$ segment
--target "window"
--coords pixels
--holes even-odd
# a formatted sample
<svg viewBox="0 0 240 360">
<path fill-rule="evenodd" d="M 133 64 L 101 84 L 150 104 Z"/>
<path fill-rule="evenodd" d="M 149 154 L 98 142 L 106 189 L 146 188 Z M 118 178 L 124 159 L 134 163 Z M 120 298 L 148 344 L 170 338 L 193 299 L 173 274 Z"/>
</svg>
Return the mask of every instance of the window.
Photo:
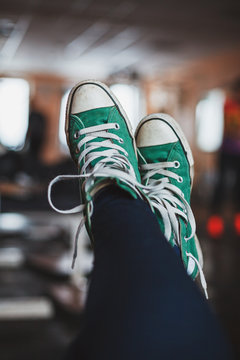
<svg viewBox="0 0 240 360">
<path fill-rule="evenodd" d="M 142 101 L 141 93 L 140 89 L 135 85 L 123 84 L 113 84 L 110 88 L 119 100 L 121 104 L 126 112 L 127 116 L 128 116 L 134 131 L 137 126 L 145 110 L 145 104 L 143 100 Z"/>
<path fill-rule="evenodd" d="M 197 140 L 197 144 L 199 148 L 203 151 L 208 152 L 213 152 L 218 150 L 221 145 L 222 141 L 223 134 L 224 114 L 224 107 L 225 95 L 223 91 L 215 89 L 207 93 L 204 98 L 200 100 L 196 108 L 196 120 Z"/>
<path fill-rule="evenodd" d="M 60 110 L 59 127 L 59 138 L 61 146 L 63 150 L 67 150 L 68 148 L 66 140 L 65 131 L 65 118 L 66 108 L 68 96 L 70 92 L 70 90 L 69 88 L 64 94 L 62 98 Z"/>
<path fill-rule="evenodd" d="M 24 143 L 28 125 L 29 105 L 29 86 L 28 82 L 22 79 L 6 78 L 1 78 L 0 81 L 0 143 L 4 146 L 8 148 L 16 149 L 22 147 Z"/>
</svg>

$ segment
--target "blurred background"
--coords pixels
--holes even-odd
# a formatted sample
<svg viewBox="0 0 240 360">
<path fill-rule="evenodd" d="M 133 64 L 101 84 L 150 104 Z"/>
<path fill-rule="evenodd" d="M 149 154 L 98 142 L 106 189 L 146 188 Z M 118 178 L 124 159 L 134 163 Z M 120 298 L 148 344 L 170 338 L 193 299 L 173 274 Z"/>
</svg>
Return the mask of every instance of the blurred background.
<svg viewBox="0 0 240 360">
<path fill-rule="evenodd" d="M 240 359 L 240 289 L 239 285 L 240 239 L 240 2 L 234 0 L 202 1 L 106 0 L 1 0 L 0 5 L 0 355 L 2 360 L 58 359 L 81 327 L 82 314 L 92 261 L 92 252 L 85 235 L 80 239 L 78 260 L 74 272 L 70 269 L 73 239 L 79 222 L 78 216 L 64 216 L 53 213 L 47 202 L 47 184 L 57 174 L 75 174 L 76 170 L 69 156 L 64 136 L 64 111 L 69 90 L 78 80 L 97 79 L 109 85 L 121 101 L 135 129 L 141 117 L 150 112 L 166 112 L 175 117 L 185 132 L 192 148 L 195 160 L 195 179 L 192 196 L 192 206 L 196 217 L 198 234 L 204 253 L 204 268 L 209 288 L 210 302 L 234 348 L 236 358 Z M 56 186 L 54 197 L 58 207 L 67 208 L 77 205 L 79 197 L 77 184 Z"/>
</svg>

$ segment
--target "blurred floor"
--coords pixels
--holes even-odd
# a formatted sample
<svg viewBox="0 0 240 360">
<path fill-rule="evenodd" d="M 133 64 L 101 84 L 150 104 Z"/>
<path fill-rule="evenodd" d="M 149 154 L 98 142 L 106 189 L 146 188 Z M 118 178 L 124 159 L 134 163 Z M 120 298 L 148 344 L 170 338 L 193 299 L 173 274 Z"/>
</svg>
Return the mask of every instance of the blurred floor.
<svg viewBox="0 0 240 360">
<path fill-rule="evenodd" d="M 209 211 L 206 205 L 202 206 L 193 206 L 197 224 L 197 233 L 202 247 L 204 259 L 204 270 L 208 286 L 208 290 L 210 299 L 209 302 L 223 327 L 227 336 L 232 344 L 237 359 L 240 359 L 240 310 L 239 306 L 240 298 L 240 274 L 239 270 L 240 258 L 240 235 L 237 235 L 234 228 L 234 213 L 230 205 L 227 205 L 221 215 L 224 222 L 224 231 L 221 237 L 211 238 L 207 230 L 207 222 L 210 215 Z"/>
<path fill-rule="evenodd" d="M 72 313 L 63 309 L 55 300 L 50 291 L 61 286 L 72 284 L 72 272 L 70 266 L 71 261 L 61 261 L 59 266 L 55 269 L 56 259 L 71 254 L 71 246 L 72 228 L 75 232 L 77 218 L 70 217 L 65 222 L 60 218 L 56 223 L 56 217 L 48 212 L 36 213 L 32 212 L 31 216 L 21 214 L 0 214 L 0 326 L 0 360 L 34 359 L 39 360 L 61 359 L 69 343 L 80 328 L 81 324 L 81 311 Z M 6 319 L 6 313 L 10 313 L 11 319 Z M 10 226 L 13 220 L 16 226 Z M 42 259 L 46 260 L 43 264 Z"/>
<path fill-rule="evenodd" d="M 32 359 L 39 360 L 46 359 L 44 360 L 61 359 L 63 353 L 71 340 L 79 329 L 81 321 L 81 317 L 77 316 L 71 316 L 62 312 L 60 308 L 55 308 L 53 318 L 45 319 L 10 320 L 0 321 L 0 338 L 1 360 L 15 360 L 19 359 L 32 360 Z M 48 287 L 52 284 L 56 284 L 56 279 L 45 277 L 27 268 L 23 268 L 20 270 L 11 270 L 1 271 L 0 280 L 1 285 L 0 292 L 0 296 L 1 300 L 7 297 L 15 298 L 23 296 L 25 297 L 46 296 Z"/>
</svg>

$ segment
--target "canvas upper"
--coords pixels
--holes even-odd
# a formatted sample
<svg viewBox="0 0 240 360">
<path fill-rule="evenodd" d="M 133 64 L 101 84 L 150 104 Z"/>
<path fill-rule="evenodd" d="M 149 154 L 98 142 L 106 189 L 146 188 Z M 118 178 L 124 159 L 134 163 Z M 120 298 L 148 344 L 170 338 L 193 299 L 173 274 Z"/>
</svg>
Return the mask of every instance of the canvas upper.
<svg viewBox="0 0 240 360">
<path fill-rule="evenodd" d="M 195 234 L 195 221 L 190 206 L 190 200 L 193 177 L 193 159 L 189 145 L 181 129 L 174 119 L 165 114 L 153 114 L 144 118 L 140 123 L 135 134 L 138 150 L 140 171 L 143 183 L 149 187 L 147 193 L 154 208 L 161 229 L 167 238 L 172 247 L 178 247 L 184 264 L 191 278 L 195 278 L 200 270 L 200 276 L 203 277 L 201 266 L 201 252 L 198 241 Z"/>
<path fill-rule="evenodd" d="M 136 146 L 130 123 L 121 105 L 108 87 L 100 82 L 91 80 L 79 83 L 72 89 L 69 95 L 67 104 L 65 128 L 67 141 L 71 155 L 78 168 L 78 175 L 65 175 L 59 176 L 52 181 L 49 186 L 48 197 L 50 204 L 55 210 L 61 213 L 70 213 L 81 212 L 83 215 L 83 221 L 80 225 L 76 236 L 74 260 L 75 260 L 77 251 L 77 238 L 82 227 L 85 223 L 91 241 L 94 242 L 91 230 L 91 217 L 93 209 L 93 199 L 95 194 L 103 187 L 113 182 L 135 198 L 143 195 L 141 188 L 141 178 L 139 173 Z M 69 210 L 60 210 L 55 207 L 51 199 L 51 190 L 53 185 L 57 182 L 74 178 L 78 178 L 80 183 L 81 205 Z"/>
</svg>

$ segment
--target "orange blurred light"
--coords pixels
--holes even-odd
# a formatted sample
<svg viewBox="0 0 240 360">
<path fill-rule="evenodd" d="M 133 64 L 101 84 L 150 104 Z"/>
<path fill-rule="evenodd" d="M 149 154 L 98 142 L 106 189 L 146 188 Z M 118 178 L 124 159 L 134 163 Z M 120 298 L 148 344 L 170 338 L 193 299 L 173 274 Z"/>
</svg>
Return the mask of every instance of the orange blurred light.
<svg viewBox="0 0 240 360">
<path fill-rule="evenodd" d="M 208 220 L 207 225 L 207 231 L 209 235 L 213 238 L 218 238 L 223 234 L 224 228 L 224 224 L 223 220 L 220 216 L 216 215 L 212 215 Z M 240 213 L 239 215 L 239 235 L 240 233 Z"/>
<path fill-rule="evenodd" d="M 238 236 L 239 234 L 240 236 L 240 213 L 237 213 L 235 216 L 234 220 L 234 224 L 235 230 Z"/>
</svg>

